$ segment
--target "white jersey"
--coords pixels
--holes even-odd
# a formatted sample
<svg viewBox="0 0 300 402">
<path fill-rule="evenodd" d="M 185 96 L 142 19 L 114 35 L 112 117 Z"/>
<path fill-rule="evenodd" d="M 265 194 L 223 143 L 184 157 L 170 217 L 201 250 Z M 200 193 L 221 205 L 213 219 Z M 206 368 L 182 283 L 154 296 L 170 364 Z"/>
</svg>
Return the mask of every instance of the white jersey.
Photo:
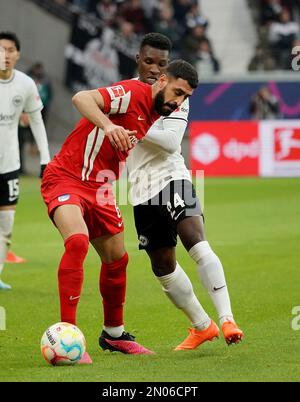
<svg viewBox="0 0 300 402">
<path fill-rule="evenodd" d="M 131 150 L 127 159 L 127 167 L 129 175 L 130 189 L 130 201 L 135 206 L 147 201 L 155 196 L 172 181 L 177 180 L 187 180 L 192 181 L 190 173 L 187 168 L 183 157 L 181 154 L 181 143 L 187 126 L 189 110 L 189 102 L 188 99 L 178 109 L 169 116 L 159 118 L 152 126 L 144 138 Z"/>
<path fill-rule="evenodd" d="M 35 83 L 29 76 L 17 70 L 13 70 L 13 73 L 10 79 L 6 80 L 0 80 L 0 174 L 2 174 L 18 170 L 20 167 L 20 161 L 18 137 L 18 128 L 20 117 L 22 112 L 30 113 L 42 110 L 43 106 Z"/>
</svg>

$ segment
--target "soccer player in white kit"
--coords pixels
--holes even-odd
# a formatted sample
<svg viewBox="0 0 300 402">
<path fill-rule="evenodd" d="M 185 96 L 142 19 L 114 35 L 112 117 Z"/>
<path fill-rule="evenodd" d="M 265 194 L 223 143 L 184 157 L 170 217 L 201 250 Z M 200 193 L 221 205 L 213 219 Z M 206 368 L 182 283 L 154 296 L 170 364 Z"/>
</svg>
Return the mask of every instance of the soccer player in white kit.
<svg viewBox="0 0 300 402">
<path fill-rule="evenodd" d="M 203 343 L 219 336 L 219 328 L 205 311 L 194 293 L 191 281 L 176 259 L 177 234 L 196 265 L 199 276 L 217 311 L 224 338 L 228 344 L 238 343 L 243 337 L 243 333 L 237 326 L 234 320 L 227 286 L 221 262 L 210 246 L 204 235 L 204 219 L 199 202 L 181 151 L 181 143 L 188 123 L 189 105 L 188 99 L 178 109 L 169 116 L 159 118 L 150 129 L 145 137 L 132 151 L 127 161 L 127 165 L 131 186 L 130 195 L 134 210 L 135 223 L 140 244 L 138 248 L 146 250 L 151 262 L 153 271 L 162 286 L 163 290 L 175 306 L 183 311 L 191 321 L 192 326 L 189 330 L 189 336 L 174 350 L 184 350 L 195 349 Z M 164 71 L 168 64 L 171 48 L 170 40 L 159 33 L 150 33 L 143 38 L 137 60 L 140 81 L 153 84 Z"/>
<path fill-rule="evenodd" d="M 15 211 L 19 196 L 19 178 L 20 160 L 18 140 L 18 126 L 21 114 L 24 112 L 28 114 L 31 129 L 40 153 L 41 173 L 41 177 L 46 164 L 50 161 L 50 157 L 46 132 L 41 113 L 43 106 L 35 83 L 30 77 L 14 68 L 20 57 L 20 41 L 14 33 L 6 32 L 0 32 L 0 290 L 10 290 L 11 286 L 5 283 L 1 279 L 1 274 L 3 270 L 5 260 L 11 240 Z"/>
</svg>

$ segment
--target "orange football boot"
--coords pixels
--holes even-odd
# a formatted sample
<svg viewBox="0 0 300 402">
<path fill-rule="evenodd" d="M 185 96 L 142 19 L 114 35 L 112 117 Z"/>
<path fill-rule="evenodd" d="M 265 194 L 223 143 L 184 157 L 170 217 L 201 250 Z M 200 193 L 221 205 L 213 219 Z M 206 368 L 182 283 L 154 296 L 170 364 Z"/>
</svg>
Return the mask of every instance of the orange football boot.
<svg viewBox="0 0 300 402">
<path fill-rule="evenodd" d="M 222 330 L 225 340 L 228 345 L 235 344 L 241 342 L 244 336 L 243 332 L 239 329 L 235 322 L 227 321 L 225 322 L 224 322 L 222 326 Z"/>
<path fill-rule="evenodd" d="M 15 263 L 19 264 L 27 262 L 25 261 L 27 260 L 23 258 L 18 256 L 12 251 L 8 251 L 5 262 L 8 263 Z"/>
<path fill-rule="evenodd" d="M 194 328 L 189 328 L 189 334 L 187 338 L 179 345 L 174 349 L 175 351 L 182 350 L 191 350 L 195 349 L 203 343 L 207 341 L 211 341 L 215 338 L 219 338 L 219 329 L 214 321 L 211 320 L 211 322 L 208 328 L 203 330 L 198 330 Z"/>
</svg>

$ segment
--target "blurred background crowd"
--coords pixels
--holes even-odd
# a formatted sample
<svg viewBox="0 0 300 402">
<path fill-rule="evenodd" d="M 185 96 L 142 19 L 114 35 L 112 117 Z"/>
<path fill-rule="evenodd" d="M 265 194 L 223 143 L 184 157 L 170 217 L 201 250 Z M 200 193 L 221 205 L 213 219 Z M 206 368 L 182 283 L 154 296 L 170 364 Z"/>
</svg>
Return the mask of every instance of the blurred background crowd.
<svg viewBox="0 0 300 402">
<path fill-rule="evenodd" d="M 121 78 L 125 79 L 133 76 L 136 68 L 134 58 L 141 38 L 145 33 L 153 31 L 161 33 L 170 38 L 173 44 L 173 58 L 182 57 L 194 65 L 202 74 L 209 75 L 220 71 L 220 64 L 213 51 L 213 45 L 207 34 L 209 22 L 201 10 L 201 3 L 197 0 L 79 0 L 54 0 L 58 5 L 66 8 L 73 13 L 91 13 L 102 21 L 105 26 L 111 28 L 118 36 L 118 52 L 120 60 L 120 70 Z"/>
<path fill-rule="evenodd" d="M 20 38 L 22 46 L 21 57 L 18 68 L 30 74 L 36 82 L 45 106 L 44 116 L 53 155 L 78 119 L 70 101 L 72 94 L 77 91 L 105 86 L 123 79 L 129 79 L 136 76 L 136 56 L 143 35 L 149 32 L 159 32 L 169 37 L 173 44 L 172 58 L 183 58 L 195 66 L 200 76 L 200 85 L 191 101 L 190 120 L 196 122 L 250 121 L 300 119 L 299 89 L 300 49 L 300 0 L 58 0 L 10 0 L 0 11 L 0 26 L 5 30 L 15 31 Z M 29 152 L 33 157 L 36 153 L 26 118 L 24 115 L 20 123 L 20 144 L 24 158 Z M 183 152 L 187 160 L 190 156 L 190 138 L 188 132 L 183 143 Z M 294 135 L 298 138 L 298 130 Z"/>
<path fill-rule="evenodd" d="M 249 64 L 249 71 L 266 70 L 273 70 L 277 69 L 284 70 L 291 70 L 291 52 L 293 48 L 300 45 L 300 32 L 299 28 L 300 18 L 300 0 L 249 0 L 255 23 L 257 28 L 258 36 L 258 41 L 254 55 Z"/>
<path fill-rule="evenodd" d="M 220 72 L 222 64 L 214 51 L 214 46 L 207 32 L 210 22 L 207 17 L 203 14 L 200 0 L 54 0 L 59 6 L 64 7 L 72 12 L 87 13 L 92 13 L 121 36 L 126 43 L 126 48 L 136 48 L 139 36 L 151 31 L 163 33 L 171 39 L 174 46 L 173 57 L 182 57 L 192 63 L 205 76 Z M 296 46 L 300 46 L 300 0 L 248 0 L 249 6 L 257 31 L 257 42 L 253 51 L 253 55 L 249 61 L 248 66 L 248 71 L 291 70 L 291 50 Z M 122 77 L 131 76 L 135 65 L 132 63 L 125 71 L 121 71 Z"/>
</svg>

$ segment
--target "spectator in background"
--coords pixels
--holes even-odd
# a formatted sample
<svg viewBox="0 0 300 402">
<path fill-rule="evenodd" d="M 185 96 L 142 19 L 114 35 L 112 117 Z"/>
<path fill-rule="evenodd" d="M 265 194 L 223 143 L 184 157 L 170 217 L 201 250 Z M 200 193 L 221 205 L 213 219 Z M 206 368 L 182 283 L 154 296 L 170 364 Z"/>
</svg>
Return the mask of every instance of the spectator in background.
<svg viewBox="0 0 300 402">
<path fill-rule="evenodd" d="M 116 38 L 115 46 L 117 50 L 118 54 L 119 62 L 119 72 L 122 80 L 131 79 L 135 75 L 136 65 L 135 57 L 138 51 L 139 47 L 139 39 L 134 31 L 134 27 L 132 23 L 123 20 L 120 24 L 119 32 L 117 33 Z"/>
<path fill-rule="evenodd" d="M 207 18 L 202 15 L 201 15 L 200 11 L 199 6 L 198 4 L 194 4 L 186 15 L 186 23 L 185 23 L 187 28 L 190 29 L 194 28 L 196 25 L 200 25 L 205 27 L 206 30 L 209 24 Z"/>
<path fill-rule="evenodd" d="M 197 55 L 201 42 L 205 39 L 209 41 L 206 35 L 206 25 L 201 23 L 198 21 L 196 26 L 190 30 L 183 40 L 181 48 L 181 54 L 184 59 L 190 63 L 195 66 L 198 59 Z"/>
<path fill-rule="evenodd" d="M 197 71 L 199 76 L 202 77 L 206 77 L 211 76 L 219 72 L 220 70 L 220 65 L 218 61 L 215 57 L 212 50 L 209 40 L 205 38 L 200 41 L 198 49 L 196 56 L 197 59 L 195 65 Z"/>
<path fill-rule="evenodd" d="M 252 98 L 250 104 L 250 113 L 253 120 L 267 120 L 278 119 L 282 117 L 280 111 L 280 104 L 278 99 L 272 94 L 267 86 L 263 86 Z"/>
<path fill-rule="evenodd" d="M 261 8 L 261 21 L 262 25 L 268 25 L 274 22 L 278 22 L 279 20 L 280 14 L 282 13 L 283 9 L 281 2 L 281 0 L 263 0 Z"/>
<path fill-rule="evenodd" d="M 158 15 L 154 24 L 154 31 L 158 33 L 162 34 L 169 38 L 173 44 L 173 50 L 175 50 L 176 55 L 172 54 L 174 58 L 178 57 L 179 48 L 179 44 L 181 37 L 182 32 L 177 22 L 174 18 L 174 10 L 172 5 L 164 4 L 161 9 L 157 11 Z"/>
<path fill-rule="evenodd" d="M 26 113 L 22 113 L 20 119 L 18 129 L 19 155 L 20 153 L 20 167 L 19 171 L 20 175 L 26 175 L 28 174 L 25 168 L 25 147 L 26 143 L 30 143 L 30 152 L 31 156 L 36 155 L 36 149 L 34 143 L 34 141 L 30 128 L 28 115 Z"/>
<path fill-rule="evenodd" d="M 77 7 L 82 11 L 89 11 L 90 7 L 90 1 L 92 0 L 71 0 L 70 2 L 73 6 Z"/>
<path fill-rule="evenodd" d="M 145 12 L 142 6 L 141 0 L 129 0 L 123 3 L 125 4 L 121 8 L 121 17 L 127 21 L 130 22 L 134 25 L 134 29 L 135 33 L 139 34 L 143 34 L 146 32 L 152 31 L 152 26 L 150 20 L 147 19 Z"/>
<path fill-rule="evenodd" d="M 118 9 L 116 4 L 114 0 L 91 0 L 90 6 L 89 8 L 90 12 L 94 13 L 94 14 L 109 26 L 109 25 L 113 24 L 115 18 L 117 14 Z"/>
<path fill-rule="evenodd" d="M 147 19 L 151 19 L 154 13 L 155 8 L 156 8 L 158 3 L 161 3 L 161 1 L 157 0 L 141 0 L 142 6 L 144 10 L 145 14 L 147 18 Z"/>
<path fill-rule="evenodd" d="M 38 63 L 33 64 L 27 73 L 34 81 L 37 87 L 39 94 L 44 106 L 41 112 L 45 125 L 46 126 L 48 115 L 49 108 L 52 98 L 52 86 L 49 78 L 46 73 L 43 64 L 40 62 L 36 62 Z M 30 146 L 30 154 L 34 156 L 38 155 L 37 147 L 30 129 L 29 121 L 28 116 L 24 113 L 22 113 L 20 120 L 18 132 L 19 143 L 20 157 L 20 174 L 27 174 L 25 167 L 25 146 L 28 142 Z"/>
<path fill-rule="evenodd" d="M 30 69 L 27 74 L 33 79 L 37 86 L 41 99 L 43 103 L 44 107 L 42 111 L 42 116 L 45 123 L 47 122 L 49 108 L 52 98 L 52 86 L 49 77 L 45 71 L 43 63 L 37 61 Z"/>
<path fill-rule="evenodd" d="M 187 15 L 190 11 L 193 6 L 193 5 L 197 4 L 198 6 L 198 1 L 196 0 L 174 0 L 172 2 L 174 9 L 174 16 L 180 26 L 184 26 L 186 29 L 186 19 Z"/>
<path fill-rule="evenodd" d="M 257 45 L 256 48 L 255 53 L 249 63 L 248 67 L 248 71 L 270 71 L 275 69 L 275 62 L 273 58 L 272 58 L 269 50 L 268 49 L 264 49 L 261 45 Z"/>
<path fill-rule="evenodd" d="M 276 61 L 278 68 L 283 69 L 290 69 L 290 56 L 293 44 L 293 43 L 299 34 L 299 27 L 296 22 L 292 21 L 290 13 L 286 8 L 280 14 L 279 22 L 273 22 L 270 27 L 269 34 L 269 42 L 272 49 L 273 55 Z"/>
</svg>

